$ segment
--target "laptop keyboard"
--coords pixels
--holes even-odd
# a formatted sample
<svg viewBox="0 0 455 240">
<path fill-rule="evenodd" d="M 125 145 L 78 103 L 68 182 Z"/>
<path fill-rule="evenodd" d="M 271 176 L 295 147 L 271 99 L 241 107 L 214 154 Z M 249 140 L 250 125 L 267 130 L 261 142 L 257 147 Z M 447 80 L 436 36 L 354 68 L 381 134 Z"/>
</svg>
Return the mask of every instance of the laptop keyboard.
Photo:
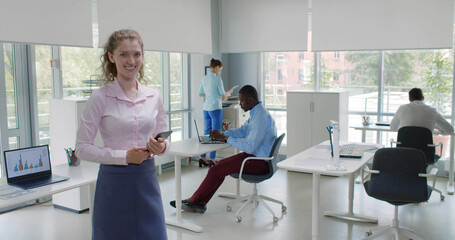
<svg viewBox="0 0 455 240">
<path fill-rule="evenodd" d="M 68 178 L 56 175 L 51 175 L 53 176 L 49 177 L 36 178 L 32 180 L 26 180 L 15 183 L 14 185 L 27 189 L 32 188 L 48 185 L 54 183 L 60 182 L 68 179 Z"/>
<path fill-rule="evenodd" d="M 211 143 L 223 143 L 225 142 L 214 140 L 209 136 L 202 136 L 201 139 L 202 142 Z"/>
<path fill-rule="evenodd" d="M 349 155 L 353 153 L 355 149 L 354 147 L 348 147 L 344 148 L 341 148 L 340 153 L 341 154 Z"/>
<path fill-rule="evenodd" d="M 340 149 L 340 156 L 342 157 L 355 158 L 359 158 L 363 156 L 363 150 L 358 148 L 354 146 L 350 147 L 344 147 Z"/>
</svg>

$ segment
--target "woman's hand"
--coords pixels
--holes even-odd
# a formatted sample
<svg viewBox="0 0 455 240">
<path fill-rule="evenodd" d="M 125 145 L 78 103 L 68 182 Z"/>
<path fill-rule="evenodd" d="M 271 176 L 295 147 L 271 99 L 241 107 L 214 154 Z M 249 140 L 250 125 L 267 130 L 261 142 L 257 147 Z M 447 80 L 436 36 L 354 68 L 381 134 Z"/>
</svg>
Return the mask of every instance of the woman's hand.
<svg viewBox="0 0 455 240">
<path fill-rule="evenodd" d="M 163 153 L 166 147 L 165 141 L 164 139 L 160 137 L 156 140 L 155 139 L 151 137 L 147 143 L 147 149 L 151 154 L 156 155 Z"/>
<path fill-rule="evenodd" d="M 150 152 L 148 151 L 146 147 L 134 147 L 130 149 L 129 149 L 126 154 L 126 159 L 127 163 L 132 164 L 140 164 L 150 156 Z"/>
</svg>

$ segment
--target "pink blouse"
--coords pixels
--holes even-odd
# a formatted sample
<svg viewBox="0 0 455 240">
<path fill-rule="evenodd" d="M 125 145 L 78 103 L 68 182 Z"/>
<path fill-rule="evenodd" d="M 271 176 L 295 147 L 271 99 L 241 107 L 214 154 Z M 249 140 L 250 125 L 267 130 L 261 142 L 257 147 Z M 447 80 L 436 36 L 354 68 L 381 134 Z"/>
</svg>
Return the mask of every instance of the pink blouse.
<svg viewBox="0 0 455 240">
<path fill-rule="evenodd" d="M 166 115 L 161 98 L 160 94 L 157 90 L 146 87 L 138 83 L 138 89 L 137 98 L 133 101 L 126 97 L 117 80 L 116 80 L 96 90 L 94 90 L 83 111 L 81 119 L 81 124 L 78 129 L 76 144 L 76 156 L 81 159 L 105 164 L 118 165 L 127 165 L 126 158 L 126 152 L 134 146 L 145 147 L 150 137 L 154 137 L 160 132 L 167 130 Z M 99 129 L 105 147 L 99 147 L 94 145 L 94 139 Z M 166 141 L 166 152 L 168 148 L 168 144 Z"/>
</svg>

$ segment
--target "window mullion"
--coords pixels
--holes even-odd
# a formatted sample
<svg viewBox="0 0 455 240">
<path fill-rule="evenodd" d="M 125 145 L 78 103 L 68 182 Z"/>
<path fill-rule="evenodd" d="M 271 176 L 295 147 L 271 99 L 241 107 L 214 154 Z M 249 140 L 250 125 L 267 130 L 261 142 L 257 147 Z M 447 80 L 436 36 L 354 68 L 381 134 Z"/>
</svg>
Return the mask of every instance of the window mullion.
<svg viewBox="0 0 455 240">
<path fill-rule="evenodd" d="M 37 88 L 37 79 L 36 66 L 35 49 L 34 45 L 27 45 L 27 58 L 28 68 L 29 90 L 30 95 L 29 102 L 30 115 L 31 137 L 32 145 L 39 145 L 40 141 L 39 136 L 39 118 Z"/>
<path fill-rule="evenodd" d="M 16 75 L 14 80 L 16 85 L 16 104 L 18 123 L 18 127 L 19 132 L 13 136 L 19 136 L 19 142 L 18 147 L 27 147 L 31 146 L 31 127 L 30 118 L 31 120 L 30 111 L 29 98 L 30 94 L 29 89 L 29 81 L 27 56 L 26 45 L 24 44 L 15 44 L 15 59 Z"/>
<path fill-rule="evenodd" d="M 62 78 L 61 61 L 61 48 L 56 46 L 52 46 L 51 54 L 52 54 L 51 58 L 52 64 L 51 63 L 52 69 L 52 92 L 53 98 L 58 99 L 63 99 L 63 82 Z"/>
<path fill-rule="evenodd" d="M 163 78 L 163 102 L 164 108 L 168 113 L 171 109 L 170 108 L 170 54 L 166 52 L 163 52 L 162 55 Z M 171 119 L 170 114 L 167 115 L 168 119 L 168 123 L 169 129 L 171 125 L 170 123 Z"/>
</svg>

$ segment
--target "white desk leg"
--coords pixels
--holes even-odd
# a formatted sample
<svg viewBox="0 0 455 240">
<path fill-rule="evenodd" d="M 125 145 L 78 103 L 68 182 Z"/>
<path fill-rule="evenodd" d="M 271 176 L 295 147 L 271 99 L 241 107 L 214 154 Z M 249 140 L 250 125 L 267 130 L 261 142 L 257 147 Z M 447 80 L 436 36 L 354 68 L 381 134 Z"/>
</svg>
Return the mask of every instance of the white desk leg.
<svg viewBox="0 0 455 240">
<path fill-rule="evenodd" d="M 176 156 L 174 157 L 175 179 L 175 187 L 176 215 L 176 220 L 166 220 L 166 224 L 182 228 L 196 232 L 202 232 L 203 228 L 200 226 L 188 223 L 186 223 L 182 220 L 181 213 L 181 180 L 181 171 L 180 156 Z"/>
<path fill-rule="evenodd" d="M 362 143 L 365 143 L 366 141 L 366 130 L 364 130 L 366 129 L 362 130 Z M 356 184 L 360 184 L 362 181 L 360 174 L 356 179 L 355 182 Z"/>
<path fill-rule="evenodd" d="M 451 141 L 450 146 L 450 151 L 449 170 L 449 179 L 447 185 L 447 192 L 449 195 L 453 195 L 454 193 L 454 155 L 455 147 L 454 139 L 454 135 L 451 135 L 450 140 Z"/>
<path fill-rule="evenodd" d="M 236 193 L 228 193 L 222 192 L 217 195 L 220 197 L 228 198 L 232 199 L 236 199 L 242 197 L 243 197 L 240 193 L 240 180 L 238 179 L 236 179 Z"/>
<path fill-rule="evenodd" d="M 366 141 L 366 131 L 364 128 L 362 131 L 362 143 L 365 143 Z M 362 180 L 360 175 L 356 178 L 355 183 L 359 184 L 363 181 Z"/>
<path fill-rule="evenodd" d="M 354 189 L 354 173 L 349 175 L 349 195 L 348 212 L 344 213 L 345 212 L 337 212 L 325 211 L 324 216 L 334 217 L 337 218 L 353 221 L 361 222 L 374 223 L 378 223 L 378 219 L 376 218 L 371 217 L 363 215 L 354 214 L 353 211 L 354 190 Z"/>
<path fill-rule="evenodd" d="M 318 173 L 313 173 L 313 181 L 312 185 L 313 189 L 312 206 L 312 239 L 314 240 L 318 238 L 318 232 L 319 214 L 319 210 L 320 190 L 320 174 Z"/>
</svg>

